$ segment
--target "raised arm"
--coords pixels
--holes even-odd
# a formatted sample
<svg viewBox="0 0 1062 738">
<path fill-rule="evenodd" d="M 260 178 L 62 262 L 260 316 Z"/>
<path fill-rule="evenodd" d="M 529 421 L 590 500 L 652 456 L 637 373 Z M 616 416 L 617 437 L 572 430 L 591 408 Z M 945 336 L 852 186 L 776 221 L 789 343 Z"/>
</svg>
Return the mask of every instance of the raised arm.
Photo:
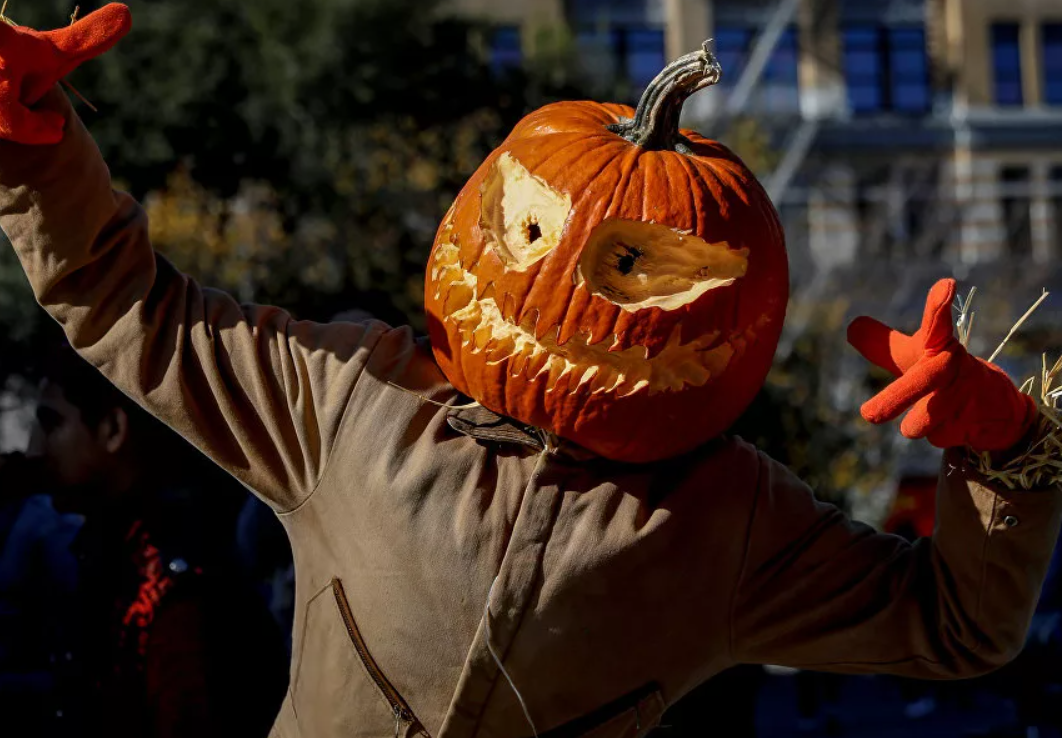
<svg viewBox="0 0 1062 738">
<path fill-rule="evenodd" d="M 202 288 L 152 251 L 144 212 L 130 196 L 112 190 L 109 173 L 94 143 L 63 94 L 53 87 L 30 111 L 35 120 L 64 121 L 60 142 L 43 145 L 18 145 L 0 123 L 0 174 L 0 225 L 11 240 L 39 301 L 64 328 L 71 344 L 119 387 L 206 452 L 280 511 L 294 508 L 312 492 L 328 460 L 351 393 L 369 353 L 387 328 L 378 323 L 322 325 L 296 321 L 276 308 L 239 305 L 227 295 Z M 5 32 L 0 41 L 0 78 L 19 66 L 18 48 Z"/>
</svg>

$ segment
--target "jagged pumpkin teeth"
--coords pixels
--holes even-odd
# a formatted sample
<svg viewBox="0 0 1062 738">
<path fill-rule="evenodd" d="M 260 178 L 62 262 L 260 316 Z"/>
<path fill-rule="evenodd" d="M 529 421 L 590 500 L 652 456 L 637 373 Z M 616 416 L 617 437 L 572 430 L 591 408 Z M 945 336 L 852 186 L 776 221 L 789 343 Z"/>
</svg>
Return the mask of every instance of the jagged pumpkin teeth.
<svg viewBox="0 0 1062 738">
<path fill-rule="evenodd" d="M 590 366 L 582 370 L 582 374 L 574 383 L 575 387 L 580 388 L 587 383 L 592 381 L 595 375 L 599 372 L 599 368 L 596 366 Z"/>
<path fill-rule="evenodd" d="M 524 370 L 528 363 L 530 358 L 530 352 L 520 352 L 515 354 L 509 366 L 509 372 L 511 376 L 516 377 L 523 375 Z"/>
<path fill-rule="evenodd" d="M 639 380 L 622 396 L 631 396 L 639 393 L 648 388 L 649 384 L 648 380 Z"/>
<path fill-rule="evenodd" d="M 550 387 L 555 387 L 562 377 L 566 376 L 571 373 L 573 365 L 565 359 L 554 355 L 549 358 L 546 367 L 548 374 L 548 382 Z"/>
<path fill-rule="evenodd" d="M 478 350 L 482 350 L 487 347 L 492 338 L 492 332 L 489 325 L 478 328 L 473 332 L 475 349 Z"/>
<path fill-rule="evenodd" d="M 593 393 L 603 392 L 616 385 L 619 379 L 619 375 L 611 368 L 605 368 L 596 375 L 592 381 L 591 388 Z"/>
<path fill-rule="evenodd" d="M 445 301 L 445 309 L 449 312 L 455 312 L 469 305 L 473 301 L 474 295 L 472 288 L 468 285 L 463 283 L 455 283 L 451 285 Z"/>
<path fill-rule="evenodd" d="M 535 378 L 542 373 L 550 357 L 548 353 L 540 347 L 536 346 L 529 361 L 528 366 L 527 373 L 530 378 Z"/>
<path fill-rule="evenodd" d="M 527 116 L 463 189 L 441 226 L 429 264 L 425 298 L 435 356 L 444 374 L 457 389 L 494 411 L 569 439 L 607 457 L 628 461 L 649 461 L 682 453 L 727 429 L 763 384 L 780 333 L 788 294 L 788 272 L 783 235 L 773 206 L 749 170 L 724 147 L 677 128 L 682 103 L 691 93 L 718 80 L 720 69 L 711 53 L 705 50 L 681 58 L 652 81 L 637 111 L 591 103 L 557 103 Z"/>
<path fill-rule="evenodd" d="M 491 343 L 487 351 L 489 360 L 493 363 L 499 363 L 506 360 L 514 353 L 515 343 L 512 338 L 506 336 Z"/>
</svg>

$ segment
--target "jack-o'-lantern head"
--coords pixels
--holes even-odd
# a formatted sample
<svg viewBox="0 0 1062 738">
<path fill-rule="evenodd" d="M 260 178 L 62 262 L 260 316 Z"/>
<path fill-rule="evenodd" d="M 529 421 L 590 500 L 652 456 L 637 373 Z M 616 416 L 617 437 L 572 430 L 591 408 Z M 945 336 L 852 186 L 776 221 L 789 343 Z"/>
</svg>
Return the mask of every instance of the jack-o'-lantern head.
<svg viewBox="0 0 1062 738">
<path fill-rule="evenodd" d="M 725 147 L 677 126 L 682 103 L 690 94 L 719 80 L 720 68 L 707 47 L 672 64 L 651 83 L 638 108 L 590 102 L 557 103 L 527 115 L 463 188 L 440 228 L 427 268 L 426 305 L 435 357 L 452 385 L 493 411 L 552 432 L 608 458 L 642 463 L 683 453 L 725 431 L 744 410 L 763 384 L 776 349 L 788 299 L 788 266 L 783 233 L 770 199 L 745 165 Z"/>
</svg>

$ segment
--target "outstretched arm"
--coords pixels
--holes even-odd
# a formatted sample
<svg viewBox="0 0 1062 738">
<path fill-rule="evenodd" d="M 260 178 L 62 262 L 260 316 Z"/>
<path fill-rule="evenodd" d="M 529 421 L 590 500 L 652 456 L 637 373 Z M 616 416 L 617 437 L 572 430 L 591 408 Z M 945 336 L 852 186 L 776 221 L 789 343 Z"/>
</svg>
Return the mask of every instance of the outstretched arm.
<svg viewBox="0 0 1062 738">
<path fill-rule="evenodd" d="M 888 673 L 920 678 L 965 678 L 985 673 L 1008 662 L 1021 650 L 1062 522 L 1062 493 L 1058 490 L 1008 492 L 996 489 L 980 480 L 958 452 L 948 452 L 938 485 L 937 522 L 935 536 L 912 543 L 852 521 L 832 506 L 817 502 L 808 488 L 779 464 L 763 458 L 758 495 L 749 531 L 748 550 L 733 609 L 732 648 L 737 661 L 852 673 Z"/>
<path fill-rule="evenodd" d="M 849 329 L 849 340 L 866 358 L 892 373 L 897 379 L 861 408 L 868 422 L 889 422 L 906 412 L 900 432 L 947 449 L 938 489 L 936 528 L 933 537 L 912 544 L 852 522 L 834 508 L 816 502 L 807 488 L 776 464 L 765 461 L 751 526 L 745 567 L 735 605 L 733 648 L 738 659 L 830 670 L 891 673 L 937 678 L 973 676 L 1004 664 L 1021 650 L 1062 522 L 1062 490 L 1010 491 L 992 486 L 971 469 L 962 445 L 980 452 L 1019 453 L 1039 414 L 1035 404 L 997 367 L 969 355 L 953 335 L 951 312 L 956 283 L 943 279 L 930 292 L 921 329 L 909 336 L 869 318 L 858 318 Z"/>
<path fill-rule="evenodd" d="M 152 251 L 144 212 L 130 196 L 112 190 L 109 172 L 91 138 L 63 95 L 53 87 L 33 109 L 33 114 L 64 121 L 62 139 L 54 145 L 25 145 L 0 140 L 0 225 L 11 240 L 39 301 L 64 328 L 72 345 L 129 395 L 178 431 L 281 511 L 294 508 L 312 492 L 329 458 L 350 395 L 371 350 L 387 328 L 381 324 L 316 324 L 296 321 L 275 308 L 239 305 L 227 295 L 200 287 Z M 0 38 L 0 60 L 4 58 L 7 47 Z"/>
</svg>

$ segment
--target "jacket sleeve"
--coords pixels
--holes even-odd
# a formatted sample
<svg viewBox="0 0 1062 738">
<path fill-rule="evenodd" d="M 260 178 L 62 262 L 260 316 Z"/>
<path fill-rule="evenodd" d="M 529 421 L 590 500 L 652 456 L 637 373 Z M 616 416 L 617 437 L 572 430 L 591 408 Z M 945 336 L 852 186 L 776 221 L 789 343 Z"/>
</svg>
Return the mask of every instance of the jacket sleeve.
<svg viewBox="0 0 1062 738">
<path fill-rule="evenodd" d="M 225 294 L 202 288 L 152 251 L 144 211 L 130 196 L 112 190 L 109 172 L 96 146 L 62 92 L 54 90 L 40 104 L 59 111 L 68 119 L 63 141 L 55 146 L 23 146 L 0 141 L 0 225 L 11 241 L 40 303 L 63 327 L 71 344 L 123 391 L 166 422 L 278 509 L 291 510 L 311 494 L 327 462 L 347 404 L 368 353 L 388 327 L 376 323 L 323 325 L 297 321 L 276 308 L 241 305 Z"/>
<path fill-rule="evenodd" d="M 837 508 L 815 501 L 809 489 L 778 463 L 761 456 L 761 477 L 748 534 L 746 557 L 733 603 L 731 637 L 732 656 L 738 662 L 774 664 L 825 671 L 856 673 L 887 673 L 922 678 L 963 678 L 983 674 L 1007 663 L 1021 650 L 1059 531 L 1062 509 L 1061 490 L 1004 492 L 981 482 L 956 450 L 946 454 L 938 486 L 938 509 L 935 534 L 912 544 L 848 519 Z"/>
</svg>

